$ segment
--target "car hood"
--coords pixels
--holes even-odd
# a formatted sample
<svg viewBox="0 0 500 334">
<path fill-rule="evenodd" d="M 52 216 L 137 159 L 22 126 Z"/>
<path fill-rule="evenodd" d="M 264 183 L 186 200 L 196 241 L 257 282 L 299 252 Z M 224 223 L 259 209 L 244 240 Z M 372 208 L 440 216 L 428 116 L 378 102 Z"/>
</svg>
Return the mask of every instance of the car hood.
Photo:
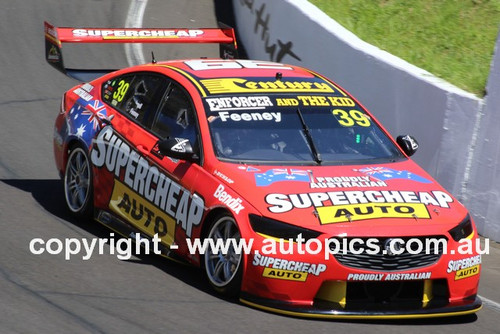
<svg viewBox="0 0 500 334">
<path fill-rule="evenodd" d="M 214 172 L 230 187 L 263 216 L 317 231 L 334 235 L 381 236 L 390 234 L 407 235 L 419 235 L 442 234 L 455 226 L 467 216 L 467 210 L 449 193 L 445 190 L 428 174 L 411 160 L 381 164 L 338 166 L 273 166 L 224 164 Z"/>
</svg>

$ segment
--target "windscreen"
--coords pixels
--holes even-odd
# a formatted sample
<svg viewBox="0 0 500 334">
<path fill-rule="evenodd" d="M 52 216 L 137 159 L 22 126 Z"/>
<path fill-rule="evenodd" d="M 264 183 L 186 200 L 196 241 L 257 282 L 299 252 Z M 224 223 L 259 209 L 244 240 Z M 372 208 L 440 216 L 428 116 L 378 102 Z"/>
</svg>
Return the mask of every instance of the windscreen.
<svg viewBox="0 0 500 334">
<path fill-rule="evenodd" d="M 403 158 L 399 150 L 373 120 L 354 100 L 346 96 L 328 95 L 306 95 L 289 94 L 285 95 L 240 95 L 204 98 L 206 113 L 215 153 L 220 160 L 242 163 L 282 164 L 297 165 L 369 163 L 392 161 Z"/>
</svg>

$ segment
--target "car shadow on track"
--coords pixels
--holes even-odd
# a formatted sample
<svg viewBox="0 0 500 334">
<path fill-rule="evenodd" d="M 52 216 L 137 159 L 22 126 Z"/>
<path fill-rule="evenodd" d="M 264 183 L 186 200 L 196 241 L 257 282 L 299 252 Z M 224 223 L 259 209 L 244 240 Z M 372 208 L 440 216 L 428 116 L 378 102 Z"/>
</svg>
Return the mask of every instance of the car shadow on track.
<svg viewBox="0 0 500 334">
<path fill-rule="evenodd" d="M 58 179 L 6 179 L 1 181 L 10 186 L 26 192 L 30 193 L 37 203 L 41 205 L 47 212 L 93 235 L 98 238 L 109 238 L 110 230 L 97 222 L 82 221 L 73 216 L 64 204 L 64 195 L 62 182 Z M 170 260 L 158 255 L 149 255 L 139 254 L 126 261 L 132 264 L 151 265 L 161 270 L 167 274 L 187 284 L 200 291 L 230 303 L 239 303 L 234 299 L 224 298 L 213 291 L 209 285 L 202 269 L 180 263 Z M 437 325 L 464 324 L 474 322 L 479 318 L 475 314 L 465 316 L 437 318 L 415 319 L 375 320 L 360 320 L 340 319 L 334 321 L 349 323 L 361 323 L 379 325 Z M 287 317 L 289 316 L 275 314 L 276 316 Z M 315 320 L 309 319 L 312 321 L 326 321 L 319 319 Z"/>
<path fill-rule="evenodd" d="M 60 179 L 4 179 L 0 181 L 10 186 L 31 194 L 35 201 L 49 213 L 91 234 L 97 238 L 106 239 L 110 237 L 111 230 L 96 221 L 91 222 L 79 219 L 72 215 L 65 205 L 63 185 Z M 154 266 L 169 275 L 203 292 L 229 302 L 237 303 L 237 300 L 223 298 L 214 291 L 210 287 L 202 269 L 174 261 L 158 255 L 134 254 L 131 259 L 123 260 L 132 264 L 150 265 Z"/>
</svg>

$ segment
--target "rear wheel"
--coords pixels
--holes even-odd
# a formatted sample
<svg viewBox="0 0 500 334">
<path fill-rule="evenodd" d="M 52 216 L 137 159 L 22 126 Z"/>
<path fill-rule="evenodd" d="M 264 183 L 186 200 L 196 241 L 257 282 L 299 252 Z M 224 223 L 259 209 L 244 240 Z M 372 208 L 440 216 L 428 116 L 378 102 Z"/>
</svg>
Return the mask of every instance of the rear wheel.
<svg viewBox="0 0 500 334">
<path fill-rule="evenodd" d="M 89 217 L 92 212 L 92 172 L 88 156 L 85 150 L 79 146 L 72 149 L 69 155 L 64 176 L 64 188 L 65 198 L 67 206 L 71 212 L 80 217 Z"/>
<path fill-rule="evenodd" d="M 213 240 L 215 245 L 217 240 L 221 240 L 223 245 L 230 244 L 225 255 L 220 249 L 216 254 L 209 248 L 204 257 L 204 262 L 206 274 L 212 287 L 218 292 L 229 297 L 234 297 L 238 295 L 240 290 L 243 266 L 242 261 L 243 257 L 240 251 L 238 255 L 231 240 L 238 243 L 241 237 L 237 224 L 233 217 L 228 214 L 221 214 L 214 219 L 209 229 L 208 238 Z"/>
</svg>

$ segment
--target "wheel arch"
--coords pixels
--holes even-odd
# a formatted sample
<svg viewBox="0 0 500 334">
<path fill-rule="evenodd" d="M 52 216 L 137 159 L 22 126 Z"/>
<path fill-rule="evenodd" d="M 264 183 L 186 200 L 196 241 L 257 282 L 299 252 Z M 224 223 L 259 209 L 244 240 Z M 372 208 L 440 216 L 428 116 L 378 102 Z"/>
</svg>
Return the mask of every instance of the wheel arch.
<svg viewBox="0 0 500 334">
<path fill-rule="evenodd" d="M 64 174 L 64 170 L 66 167 L 68 160 L 70 154 L 73 149 L 79 146 L 83 149 L 86 149 L 88 154 L 90 154 L 89 148 L 86 142 L 81 139 L 81 138 L 75 136 L 71 136 L 66 142 L 65 148 L 63 152 L 63 162 L 62 171 L 59 172 Z"/>
<path fill-rule="evenodd" d="M 207 237 L 211 223 L 214 221 L 215 217 L 225 213 L 226 214 L 231 215 L 238 225 L 238 223 L 236 219 L 229 209 L 228 209 L 224 207 L 217 207 L 212 209 L 207 213 L 207 214 L 203 221 L 201 230 L 200 235 L 200 239 L 204 239 Z"/>
</svg>

